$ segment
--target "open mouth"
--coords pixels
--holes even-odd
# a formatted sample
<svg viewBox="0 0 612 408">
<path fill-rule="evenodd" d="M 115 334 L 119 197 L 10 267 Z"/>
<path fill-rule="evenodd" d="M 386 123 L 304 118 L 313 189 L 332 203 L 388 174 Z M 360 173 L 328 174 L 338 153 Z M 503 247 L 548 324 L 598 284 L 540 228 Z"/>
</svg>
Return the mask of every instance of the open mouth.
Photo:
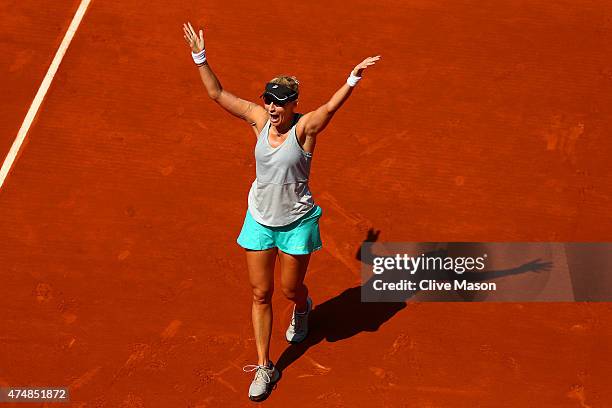
<svg viewBox="0 0 612 408">
<path fill-rule="evenodd" d="M 274 114 L 270 113 L 270 118 L 271 122 L 278 122 L 280 119 L 280 115 L 278 114 Z"/>
</svg>

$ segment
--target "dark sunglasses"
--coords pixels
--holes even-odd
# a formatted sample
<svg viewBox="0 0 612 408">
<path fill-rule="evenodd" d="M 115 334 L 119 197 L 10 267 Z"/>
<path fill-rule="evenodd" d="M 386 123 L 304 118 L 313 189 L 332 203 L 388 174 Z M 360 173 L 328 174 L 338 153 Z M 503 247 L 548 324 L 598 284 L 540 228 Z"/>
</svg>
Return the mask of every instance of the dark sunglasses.
<svg viewBox="0 0 612 408">
<path fill-rule="evenodd" d="M 275 98 L 272 96 L 268 94 L 265 94 L 262 96 L 262 100 L 263 98 L 265 104 L 268 105 L 272 103 L 276 106 L 282 107 L 283 106 L 290 102 L 289 100 L 287 101 L 279 101 Z"/>
</svg>

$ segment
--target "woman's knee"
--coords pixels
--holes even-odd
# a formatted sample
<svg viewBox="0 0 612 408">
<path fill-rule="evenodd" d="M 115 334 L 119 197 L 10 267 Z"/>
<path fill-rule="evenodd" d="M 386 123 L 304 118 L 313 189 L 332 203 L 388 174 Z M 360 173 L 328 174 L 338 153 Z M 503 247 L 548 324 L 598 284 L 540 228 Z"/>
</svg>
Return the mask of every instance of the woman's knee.
<svg viewBox="0 0 612 408">
<path fill-rule="evenodd" d="M 294 287 L 286 286 L 282 286 L 282 291 L 285 297 L 290 300 L 295 300 L 306 295 L 307 291 L 306 287 L 303 283 L 299 285 Z"/>
<path fill-rule="evenodd" d="M 268 304 L 270 304 L 272 300 L 273 290 L 274 289 L 272 289 L 253 287 L 252 291 L 253 293 L 253 303 L 261 305 Z"/>
</svg>

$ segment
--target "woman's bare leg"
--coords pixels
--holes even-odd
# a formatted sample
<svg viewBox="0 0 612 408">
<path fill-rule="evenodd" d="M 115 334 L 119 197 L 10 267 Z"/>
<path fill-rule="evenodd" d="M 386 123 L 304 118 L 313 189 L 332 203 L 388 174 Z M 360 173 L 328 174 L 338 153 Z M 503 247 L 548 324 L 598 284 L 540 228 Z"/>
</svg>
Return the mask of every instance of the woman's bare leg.
<svg viewBox="0 0 612 408">
<path fill-rule="evenodd" d="M 273 315 L 271 302 L 274 289 L 274 268 L 277 255 L 277 248 L 260 251 L 246 251 L 247 266 L 249 274 L 249 279 L 253 290 L 252 319 L 257 350 L 258 358 L 258 365 L 267 365 L 269 361 L 269 349 L 272 326 Z"/>
<path fill-rule="evenodd" d="M 310 258 L 310 254 L 304 255 L 292 255 L 279 251 L 279 255 L 281 266 L 281 285 L 284 296 L 295 303 L 297 312 L 305 312 L 307 309 L 308 288 L 303 283 Z"/>
</svg>

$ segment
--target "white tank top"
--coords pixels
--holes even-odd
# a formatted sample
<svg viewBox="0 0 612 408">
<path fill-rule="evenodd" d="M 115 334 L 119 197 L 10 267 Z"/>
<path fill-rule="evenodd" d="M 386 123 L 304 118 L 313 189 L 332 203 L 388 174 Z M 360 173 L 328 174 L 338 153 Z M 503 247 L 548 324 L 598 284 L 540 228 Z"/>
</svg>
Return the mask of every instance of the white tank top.
<svg viewBox="0 0 612 408">
<path fill-rule="evenodd" d="M 297 140 L 296 127 L 300 114 L 296 114 L 293 124 L 286 139 L 280 146 L 273 148 L 270 144 L 268 139 L 270 124 L 269 119 L 259 135 L 255 148 L 256 170 L 256 178 L 252 184 L 248 197 L 248 208 L 251 215 L 256 221 L 264 225 L 274 227 L 287 225 L 295 221 L 312 209 L 314 203 L 308 184 L 312 154 L 304 151 Z"/>
</svg>

